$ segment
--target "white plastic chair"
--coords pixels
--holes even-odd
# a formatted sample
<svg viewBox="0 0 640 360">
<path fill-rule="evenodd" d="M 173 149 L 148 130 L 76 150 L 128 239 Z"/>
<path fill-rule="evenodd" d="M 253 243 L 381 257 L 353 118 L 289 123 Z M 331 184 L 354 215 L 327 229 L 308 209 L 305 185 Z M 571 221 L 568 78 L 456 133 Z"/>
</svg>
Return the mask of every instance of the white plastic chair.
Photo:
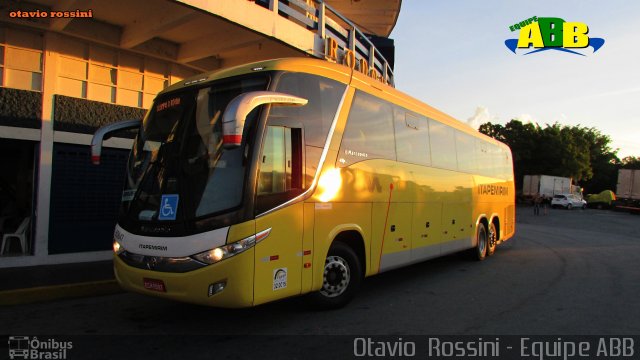
<svg viewBox="0 0 640 360">
<path fill-rule="evenodd" d="M 26 234 L 28 226 L 30 221 L 30 217 L 26 217 L 21 223 L 18 228 L 14 233 L 8 233 L 3 235 L 2 244 L 0 248 L 0 255 L 4 254 L 7 241 L 13 238 L 18 239 L 21 246 L 22 253 L 25 254 L 27 251 Z"/>
</svg>

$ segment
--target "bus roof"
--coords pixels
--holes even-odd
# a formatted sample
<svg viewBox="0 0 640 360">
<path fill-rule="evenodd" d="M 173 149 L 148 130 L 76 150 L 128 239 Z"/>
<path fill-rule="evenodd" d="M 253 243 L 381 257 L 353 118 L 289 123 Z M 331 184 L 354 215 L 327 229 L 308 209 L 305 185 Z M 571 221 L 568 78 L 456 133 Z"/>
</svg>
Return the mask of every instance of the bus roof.
<svg viewBox="0 0 640 360">
<path fill-rule="evenodd" d="M 328 77 L 344 83 L 349 83 L 351 75 L 351 69 L 347 67 L 330 62 L 316 59 L 304 58 L 283 58 L 277 59 L 255 62 L 223 69 L 215 70 L 190 77 L 174 84 L 163 90 L 158 94 L 161 94 L 189 86 L 198 85 L 204 85 L 204 83 L 213 81 L 229 77 L 259 72 L 279 70 L 296 71 L 310 73 Z"/>
</svg>

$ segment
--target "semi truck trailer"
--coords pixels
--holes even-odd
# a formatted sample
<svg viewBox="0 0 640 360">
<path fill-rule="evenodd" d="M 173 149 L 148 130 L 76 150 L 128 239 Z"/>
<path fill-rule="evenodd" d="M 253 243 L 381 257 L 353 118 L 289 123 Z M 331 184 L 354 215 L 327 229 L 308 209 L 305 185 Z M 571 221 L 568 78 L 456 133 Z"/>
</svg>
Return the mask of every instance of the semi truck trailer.
<svg viewBox="0 0 640 360">
<path fill-rule="evenodd" d="M 616 191 L 616 200 L 614 204 L 615 209 L 620 210 L 625 210 L 633 212 L 640 212 L 640 170 L 636 169 L 620 169 L 618 175 L 618 179 Z"/>
</svg>

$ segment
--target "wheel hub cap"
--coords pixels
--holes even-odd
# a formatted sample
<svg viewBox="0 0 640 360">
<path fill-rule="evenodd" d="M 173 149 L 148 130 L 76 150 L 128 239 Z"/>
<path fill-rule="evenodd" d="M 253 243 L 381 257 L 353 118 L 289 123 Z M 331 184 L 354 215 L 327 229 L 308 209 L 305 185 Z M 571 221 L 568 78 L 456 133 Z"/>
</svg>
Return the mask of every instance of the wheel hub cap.
<svg viewBox="0 0 640 360">
<path fill-rule="evenodd" d="M 324 296 L 331 297 L 335 297 L 341 295 L 347 288 L 350 281 L 350 272 L 348 264 L 344 259 L 338 256 L 330 256 L 326 259 L 323 278 L 323 286 L 320 291 Z"/>
</svg>

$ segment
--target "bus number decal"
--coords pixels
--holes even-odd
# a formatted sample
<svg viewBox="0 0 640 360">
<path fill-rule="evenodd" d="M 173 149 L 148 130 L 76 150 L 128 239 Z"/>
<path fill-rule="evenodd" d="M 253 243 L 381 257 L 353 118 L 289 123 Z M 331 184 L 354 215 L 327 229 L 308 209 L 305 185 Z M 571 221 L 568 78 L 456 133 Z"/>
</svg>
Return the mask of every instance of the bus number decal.
<svg viewBox="0 0 640 360">
<path fill-rule="evenodd" d="M 287 268 L 277 268 L 279 269 L 274 269 L 273 276 L 273 289 L 274 291 L 286 288 L 287 286 Z"/>
</svg>

